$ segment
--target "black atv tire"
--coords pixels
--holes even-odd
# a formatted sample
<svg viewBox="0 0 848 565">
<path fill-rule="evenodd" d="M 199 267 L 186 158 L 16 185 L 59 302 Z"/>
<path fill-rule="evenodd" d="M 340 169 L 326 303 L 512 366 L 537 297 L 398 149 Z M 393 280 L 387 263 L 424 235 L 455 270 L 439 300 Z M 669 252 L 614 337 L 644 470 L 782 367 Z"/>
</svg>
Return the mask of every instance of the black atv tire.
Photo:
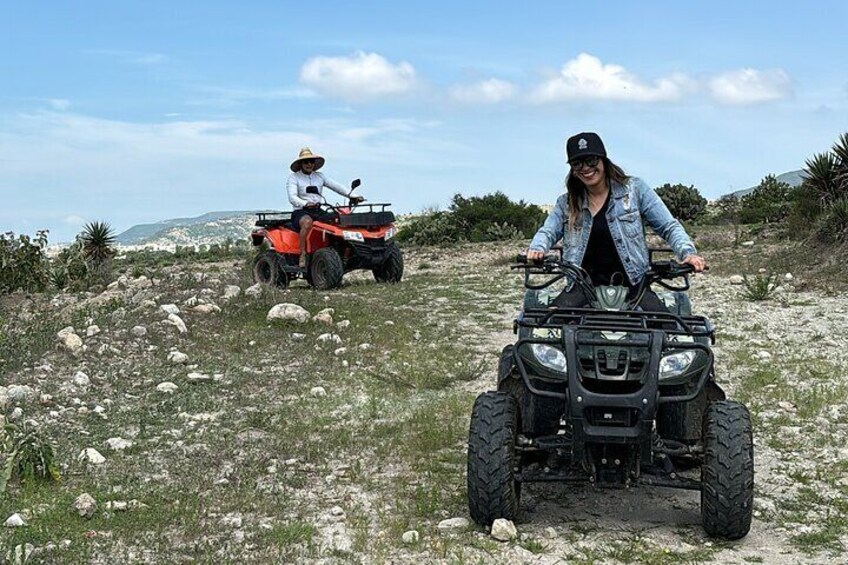
<svg viewBox="0 0 848 565">
<path fill-rule="evenodd" d="M 404 269 L 403 257 L 401 251 L 393 241 L 388 246 L 386 257 L 382 264 L 372 270 L 374 276 L 376 281 L 382 283 L 396 283 L 401 281 Z"/>
<path fill-rule="evenodd" d="M 509 393 L 516 399 L 521 411 L 521 432 L 532 437 L 537 437 L 556 434 L 559 428 L 560 415 L 562 402 L 557 399 L 534 395 L 527 390 L 519 374 L 514 357 L 514 345 L 507 345 L 502 350 L 498 367 L 498 391 Z M 547 391 L 548 385 L 539 383 L 535 383 Z"/>
<path fill-rule="evenodd" d="M 325 247 L 314 252 L 309 259 L 308 268 L 308 282 L 315 288 L 319 290 L 325 290 L 338 288 L 341 284 L 344 273 L 344 268 L 342 260 L 338 252 L 333 247 Z"/>
<path fill-rule="evenodd" d="M 754 472 L 752 426 L 748 409 L 740 403 L 731 401 L 720 401 L 710 404 L 704 416 L 704 461 L 702 467 L 701 511 L 703 526 L 708 535 L 733 540 L 742 538 L 749 532 L 752 520 Z"/>
<path fill-rule="evenodd" d="M 253 267 L 253 278 L 255 282 L 268 285 L 274 287 L 285 288 L 289 282 L 287 273 L 283 270 L 282 265 L 284 261 L 283 257 L 273 250 L 266 250 L 258 255 L 254 260 Z"/>
<path fill-rule="evenodd" d="M 483 526 L 488 526 L 499 517 L 513 521 L 518 513 L 520 497 L 520 484 L 514 479 L 518 460 L 515 446 L 519 427 L 519 410 L 514 397 L 504 392 L 486 392 L 478 396 L 473 407 L 469 433 L 467 459 L 467 492 L 470 515 L 474 521 Z"/>
</svg>

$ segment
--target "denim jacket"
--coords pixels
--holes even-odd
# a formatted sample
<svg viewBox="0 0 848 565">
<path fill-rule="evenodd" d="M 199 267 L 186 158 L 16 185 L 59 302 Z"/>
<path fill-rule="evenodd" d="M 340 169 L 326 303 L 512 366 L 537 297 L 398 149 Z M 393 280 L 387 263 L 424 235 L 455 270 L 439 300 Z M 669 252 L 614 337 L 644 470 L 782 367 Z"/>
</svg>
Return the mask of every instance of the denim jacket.
<svg viewBox="0 0 848 565">
<path fill-rule="evenodd" d="M 631 176 L 624 185 L 615 182 L 611 182 L 611 196 L 606 215 L 615 246 L 631 284 L 639 284 L 649 267 L 649 256 L 643 225 L 643 220 L 670 245 L 680 261 L 687 255 L 696 254 L 696 248 L 680 223 L 673 217 L 660 197 L 641 179 Z M 586 200 L 582 203 L 583 217 L 574 231 L 569 230 L 567 223 L 568 213 L 567 193 L 559 197 L 554 208 L 531 242 L 530 249 L 546 252 L 561 238 L 563 243 L 563 260 L 581 266 L 588 245 L 593 219 Z"/>
</svg>

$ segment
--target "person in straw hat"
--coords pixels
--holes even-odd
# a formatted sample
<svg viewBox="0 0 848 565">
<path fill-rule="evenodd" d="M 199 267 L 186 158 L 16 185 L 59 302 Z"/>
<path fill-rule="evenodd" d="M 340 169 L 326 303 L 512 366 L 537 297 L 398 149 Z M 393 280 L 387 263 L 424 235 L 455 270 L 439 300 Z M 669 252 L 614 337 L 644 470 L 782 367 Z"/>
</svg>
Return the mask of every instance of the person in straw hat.
<svg viewBox="0 0 848 565">
<path fill-rule="evenodd" d="M 527 260 L 539 261 L 559 239 L 563 242 L 563 260 L 583 267 L 590 275 L 595 285 L 623 285 L 636 289 L 649 267 L 649 254 L 643 227 L 643 220 L 670 245 L 680 262 L 692 265 L 696 272 L 704 271 L 706 261 L 698 254 L 692 241 L 679 221 L 674 218 L 658 195 L 641 179 L 629 176 L 609 159 L 600 136 L 593 132 L 583 132 L 570 137 L 566 143 L 566 155 L 570 170 L 566 180 L 566 194 L 560 196 L 553 210 L 532 241 L 527 252 Z M 584 307 L 587 301 L 576 285 L 572 284 L 553 301 L 559 307 Z M 647 290 L 640 303 L 642 309 L 648 311 L 668 311 L 655 292 Z"/>
<path fill-rule="evenodd" d="M 326 160 L 321 156 L 313 153 L 307 146 L 300 150 L 298 157 L 291 163 L 290 168 L 292 172 L 287 181 L 287 189 L 289 200 L 294 209 L 292 216 L 292 225 L 299 229 L 300 237 L 300 250 L 301 254 L 299 264 L 301 268 L 306 267 L 306 248 L 307 236 L 315 220 L 320 214 L 319 205 L 322 201 L 321 192 L 326 187 L 343 196 L 348 197 L 355 203 L 361 202 L 364 198 L 357 196 L 352 198 L 350 190 L 319 172 Z M 319 194 L 309 194 L 305 189 L 310 186 L 317 187 Z"/>
</svg>

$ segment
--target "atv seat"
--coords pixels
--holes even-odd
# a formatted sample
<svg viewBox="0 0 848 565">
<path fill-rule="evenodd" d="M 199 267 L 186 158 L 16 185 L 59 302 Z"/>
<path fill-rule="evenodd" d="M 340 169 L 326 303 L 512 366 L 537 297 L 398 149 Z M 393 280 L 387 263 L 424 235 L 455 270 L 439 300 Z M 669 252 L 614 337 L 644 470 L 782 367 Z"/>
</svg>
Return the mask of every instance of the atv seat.
<svg viewBox="0 0 848 565">
<path fill-rule="evenodd" d="M 254 226 L 267 229 L 280 228 L 293 229 L 291 221 L 292 212 L 262 212 L 257 214 L 257 219 Z"/>
</svg>

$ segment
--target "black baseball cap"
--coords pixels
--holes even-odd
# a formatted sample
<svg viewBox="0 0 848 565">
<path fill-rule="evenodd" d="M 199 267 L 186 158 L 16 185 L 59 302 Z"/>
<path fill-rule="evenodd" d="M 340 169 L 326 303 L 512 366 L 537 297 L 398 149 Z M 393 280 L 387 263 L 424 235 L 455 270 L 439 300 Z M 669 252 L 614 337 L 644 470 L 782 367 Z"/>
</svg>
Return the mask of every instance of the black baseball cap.
<svg viewBox="0 0 848 565">
<path fill-rule="evenodd" d="M 570 163 L 576 159 L 592 156 L 596 156 L 606 158 L 607 154 L 603 143 L 599 135 L 593 132 L 582 132 L 567 139 L 566 146 L 567 160 Z"/>
</svg>

